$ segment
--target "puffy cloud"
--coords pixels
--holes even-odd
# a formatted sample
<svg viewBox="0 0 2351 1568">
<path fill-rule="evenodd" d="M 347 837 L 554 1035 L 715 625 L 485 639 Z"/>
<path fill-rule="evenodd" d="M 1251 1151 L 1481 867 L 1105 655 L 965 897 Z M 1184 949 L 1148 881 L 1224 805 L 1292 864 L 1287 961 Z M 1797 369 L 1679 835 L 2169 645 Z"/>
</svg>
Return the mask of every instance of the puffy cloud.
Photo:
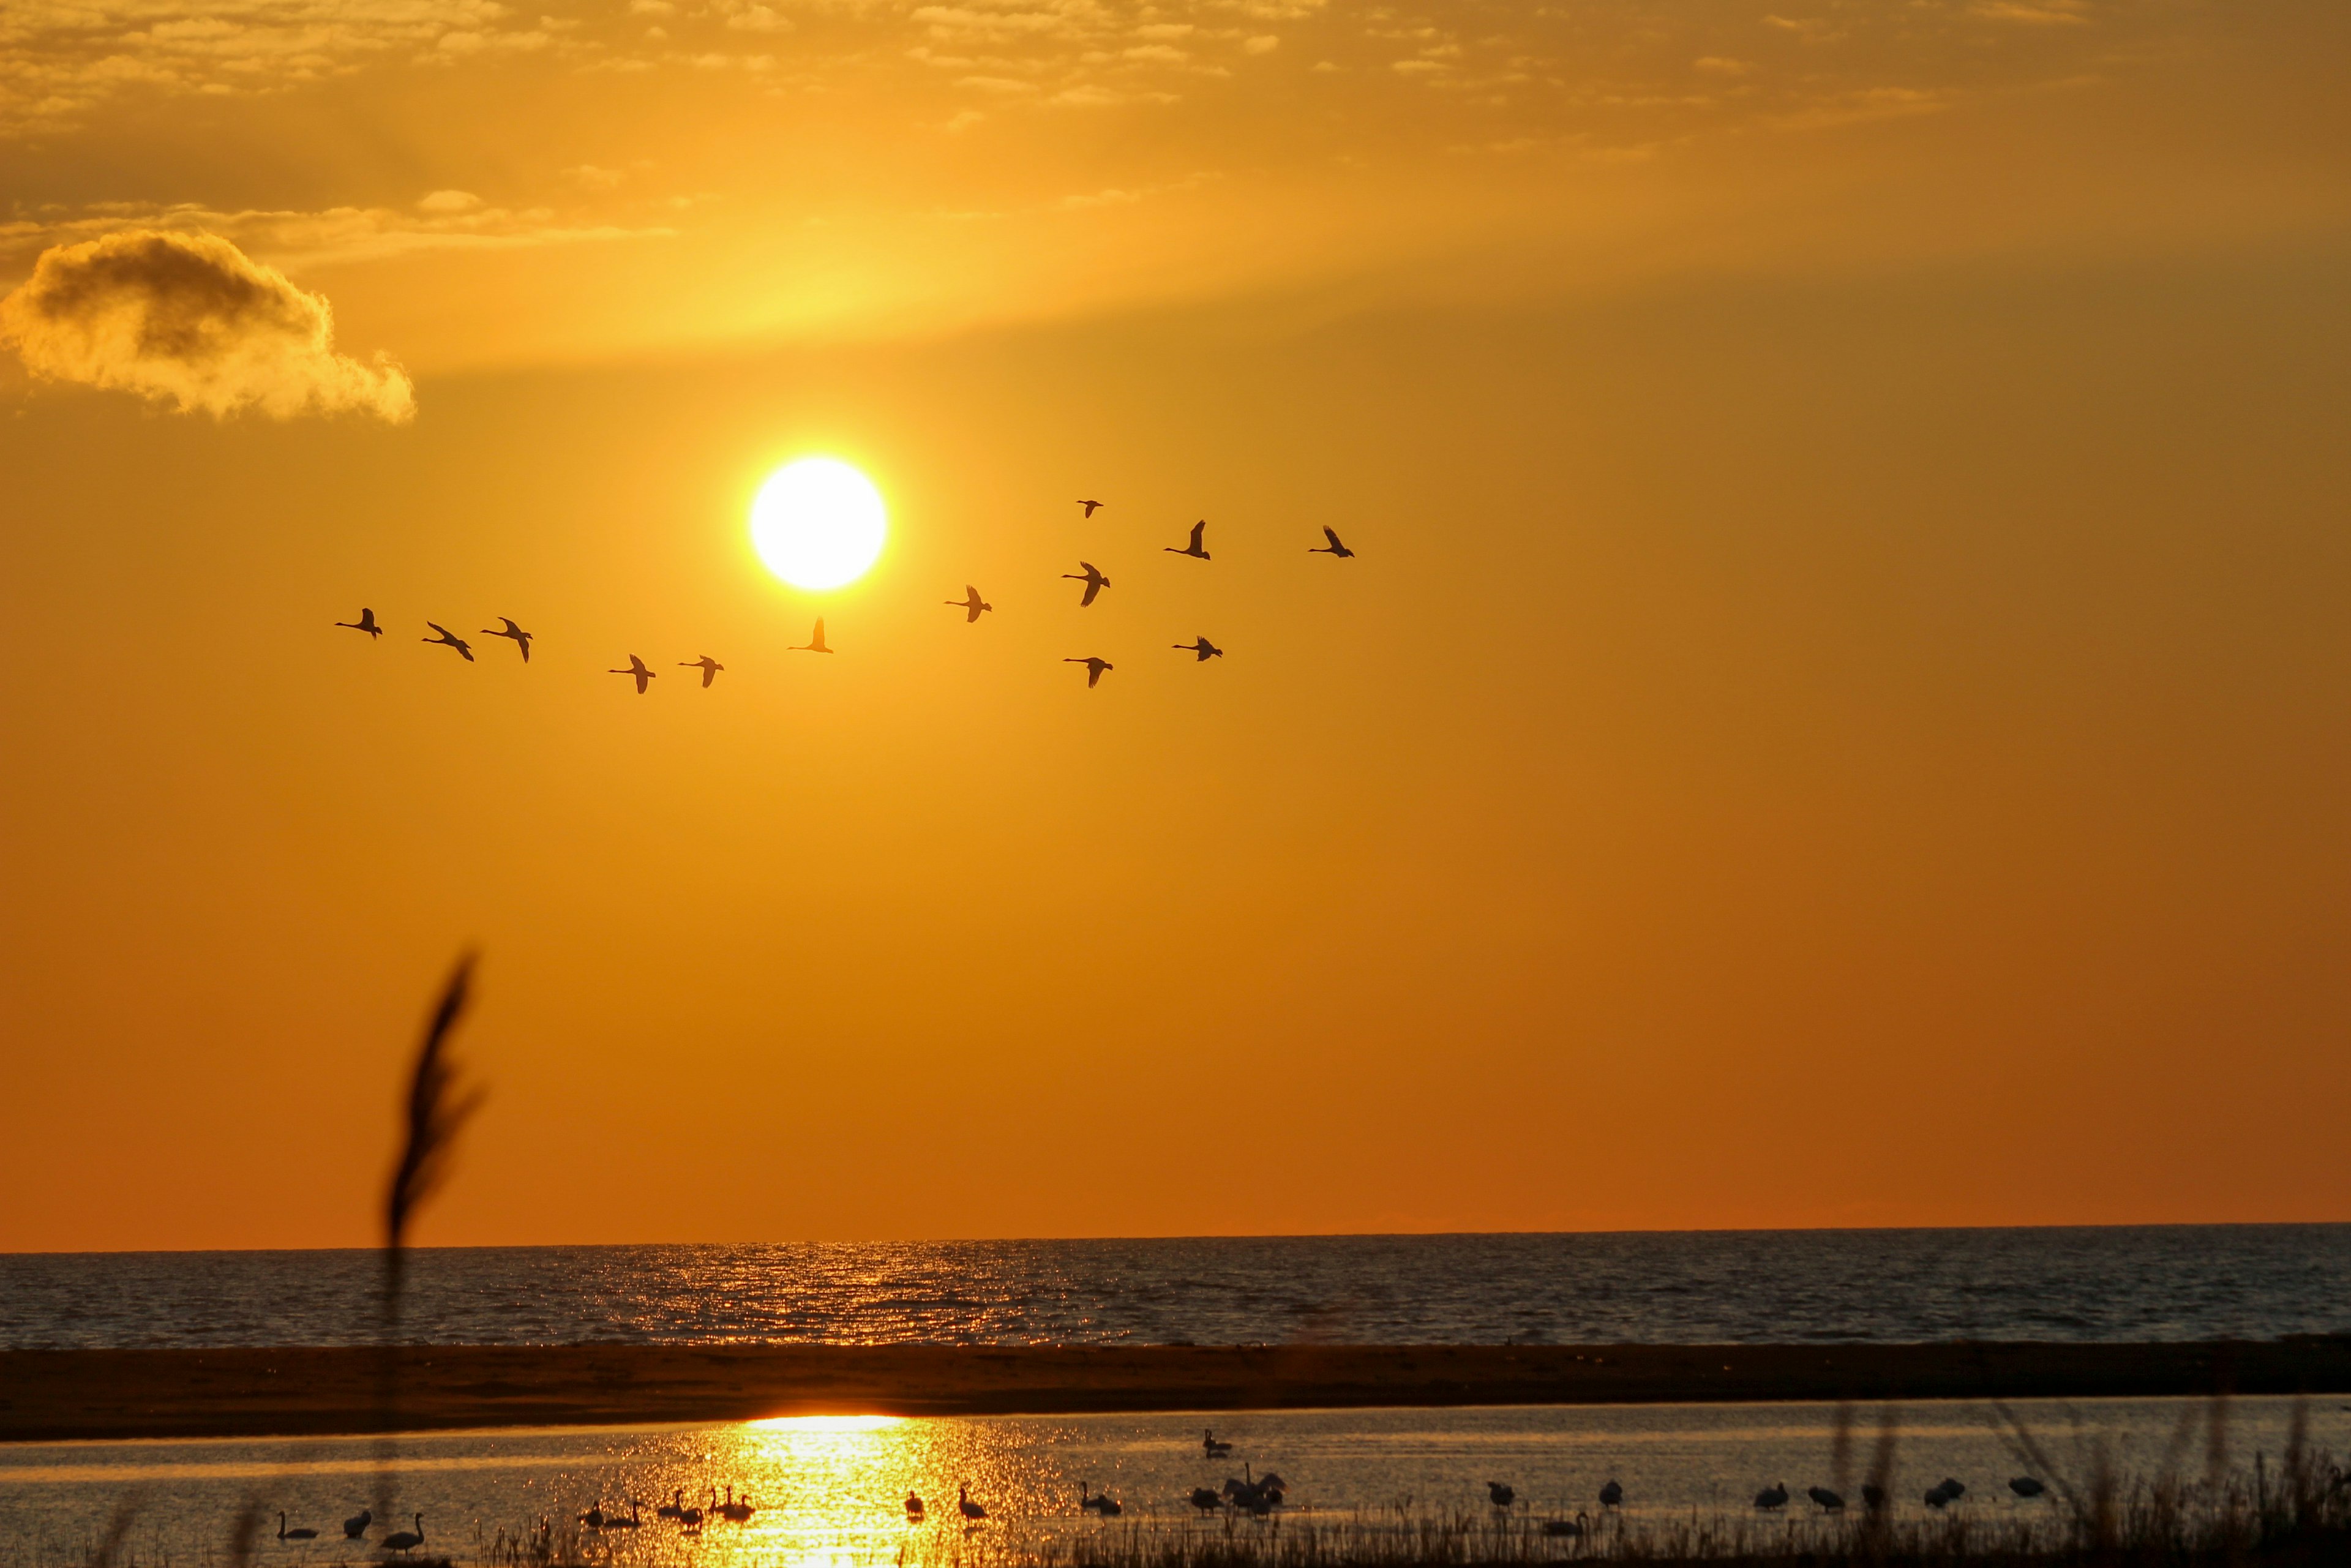
<svg viewBox="0 0 2351 1568">
<path fill-rule="evenodd" d="M 333 351 L 331 307 L 216 235 L 137 230 L 49 249 L 40 255 L 30 279 L 0 301 L 0 333 L 37 376 L 132 392 L 145 398 L 223 417 L 248 407 L 282 419 L 309 413 L 361 412 L 400 423 L 414 416 L 413 387 L 400 368 L 381 359 L 373 367 Z"/>
</svg>

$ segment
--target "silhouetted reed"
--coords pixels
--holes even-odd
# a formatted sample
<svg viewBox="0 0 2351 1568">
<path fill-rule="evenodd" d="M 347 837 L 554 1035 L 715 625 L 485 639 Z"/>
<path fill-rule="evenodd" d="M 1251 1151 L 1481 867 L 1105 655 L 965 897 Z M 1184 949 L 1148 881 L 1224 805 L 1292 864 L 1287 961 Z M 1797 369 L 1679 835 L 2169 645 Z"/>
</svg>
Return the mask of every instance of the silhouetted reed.
<svg viewBox="0 0 2351 1568">
<path fill-rule="evenodd" d="M 475 956 L 469 952 L 459 958 L 429 1019 L 414 1061 L 403 1107 L 403 1142 L 386 1189 L 377 1386 L 378 1478 L 375 1512 L 387 1521 L 397 1518 L 393 1468 L 397 1454 L 390 1435 L 398 1427 L 400 1321 L 407 1239 L 412 1221 L 446 1179 L 457 1135 L 483 1102 L 482 1090 L 461 1091 L 449 1047 L 451 1036 L 468 1004 Z"/>
</svg>

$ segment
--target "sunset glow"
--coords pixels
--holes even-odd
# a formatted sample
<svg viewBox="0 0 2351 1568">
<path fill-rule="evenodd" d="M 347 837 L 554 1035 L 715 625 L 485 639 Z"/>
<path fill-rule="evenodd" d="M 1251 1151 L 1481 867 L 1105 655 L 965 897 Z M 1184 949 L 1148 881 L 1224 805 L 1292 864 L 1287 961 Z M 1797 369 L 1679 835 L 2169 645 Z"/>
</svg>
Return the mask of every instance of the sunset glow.
<svg viewBox="0 0 2351 1568">
<path fill-rule="evenodd" d="M 833 458 L 810 457 L 785 465 L 764 483 L 751 507 L 750 528 L 756 549 L 771 571 L 791 586 L 819 591 L 840 588 L 862 577 L 879 557 L 886 536 L 886 507 L 874 484 L 854 467 Z"/>
</svg>

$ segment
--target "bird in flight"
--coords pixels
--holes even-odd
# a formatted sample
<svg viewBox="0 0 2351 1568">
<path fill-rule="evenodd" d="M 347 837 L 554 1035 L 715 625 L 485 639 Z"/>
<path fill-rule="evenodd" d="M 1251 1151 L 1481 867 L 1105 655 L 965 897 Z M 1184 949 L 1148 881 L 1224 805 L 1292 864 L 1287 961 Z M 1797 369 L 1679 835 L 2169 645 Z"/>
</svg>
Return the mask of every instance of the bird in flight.
<svg viewBox="0 0 2351 1568">
<path fill-rule="evenodd" d="M 1206 525 L 1204 519 L 1192 526 L 1187 545 L 1182 548 L 1164 546 L 1165 553 L 1177 553 L 1205 560 L 1211 559 L 1210 554 L 1203 547 L 1203 536 Z"/>
<path fill-rule="evenodd" d="M 966 609 L 967 623 L 977 622 L 982 612 L 991 611 L 993 606 L 982 600 L 976 586 L 967 585 L 966 600 L 944 601 L 950 606 Z"/>
<path fill-rule="evenodd" d="M 382 635 L 383 628 L 376 622 L 371 609 L 363 607 L 360 619 L 353 622 L 336 622 L 336 627 L 360 630 L 371 636 L 371 641 Z"/>
<path fill-rule="evenodd" d="M 1061 574 L 1064 579 L 1083 581 L 1086 586 L 1081 601 L 1081 607 L 1091 606 L 1101 590 L 1110 585 L 1110 581 L 1092 563 L 1081 560 L 1080 564 L 1084 570 L 1082 574 Z"/>
<path fill-rule="evenodd" d="M 810 651 L 823 653 L 829 653 L 833 651 L 826 645 L 824 635 L 824 621 L 820 617 L 816 619 L 810 644 L 798 646 L 789 651 Z"/>
<path fill-rule="evenodd" d="M 1096 500 L 1087 499 L 1081 500 L 1076 503 L 1083 508 L 1083 517 L 1089 520 L 1095 511 L 1105 504 Z"/>
<path fill-rule="evenodd" d="M 703 673 L 701 685 L 705 689 L 710 686 L 716 674 L 724 670 L 725 666 L 705 653 L 695 661 L 681 663 L 680 667 L 700 669 Z"/>
<path fill-rule="evenodd" d="M 510 617 L 501 617 L 503 630 L 483 629 L 483 634 L 503 637 L 516 642 L 519 648 L 522 660 L 526 664 L 529 662 L 531 643 L 534 634 L 520 628 Z"/>
<path fill-rule="evenodd" d="M 607 673 L 621 674 L 632 676 L 635 680 L 637 695 L 643 695 L 647 690 L 647 683 L 656 677 L 656 673 L 646 666 L 639 656 L 631 654 L 629 668 L 611 670 Z"/>
<path fill-rule="evenodd" d="M 474 656 L 467 643 L 456 637 L 438 623 L 428 621 L 427 624 L 441 635 L 437 637 L 420 640 L 429 644 L 441 644 L 453 647 L 467 662 L 474 662 Z"/>
<path fill-rule="evenodd" d="M 1063 662 L 1085 664 L 1089 670 L 1088 685 L 1090 690 L 1096 685 L 1102 674 L 1115 667 L 1108 662 L 1099 657 L 1067 658 Z"/>
<path fill-rule="evenodd" d="M 1222 656 L 1224 650 L 1216 646 L 1202 634 L 1194 643 L 1172 645 L 1179 651 L 1191 651 L 1196 653 L 1196 662 L 1204 662 L 1209 658 Z"/>
<path fill-rule="evenodd" d="M 1355 553 L 1343 543 L 1339 537 L 1332 528 L 1325 526 L 1322 531 L 1328 542 L 1328 547 L 1309 547 L 1309 553 L 1327 553 L 1338 558 L 1352 558 Z"/>
</svg>

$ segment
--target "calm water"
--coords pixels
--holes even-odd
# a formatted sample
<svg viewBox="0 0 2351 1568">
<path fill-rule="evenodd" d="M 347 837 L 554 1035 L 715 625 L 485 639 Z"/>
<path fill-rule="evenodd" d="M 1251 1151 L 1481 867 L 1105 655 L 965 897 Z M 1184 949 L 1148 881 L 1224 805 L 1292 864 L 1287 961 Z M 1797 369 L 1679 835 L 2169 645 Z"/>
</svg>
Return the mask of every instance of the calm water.
<svg viewBox="0 0 2351 1568">
<path fill-rule="evenodd" d="M 1856 1492 L 1877 1439 L 1879 1411 L 1864 1409 L 1841 1459 L 1831 1406 L 1781 1405 L 1318 1412 L 1088 1417 L 793 1420 L 706 1427 L 446 1434 L 400 1438 L 392 1472 L 398 1515 L 422 1512 L 431 1550 L 471 1559 L 486 1539 L 634 1499 L 644 1505 L 645 1529 L 601 1537 L 620 1564 L 872 1563 L 955 1558 L 967 1533 L 952 1505 L 962 1484 L 988 1510 L 986 1540 L 1032 1545 L 1057 1533 L 1103 1529 L 1200 1530 L 1184 1494 L 1251 1468 L 1282 1474 L 1290 1498 L 1277 1529 L 1323 1521 L 1355 1523 L 1395 1505 L 1487 1515 L 1485 1481 L 1513 1483 L 1528 1513 L 1554 1518 L 1590 1509 L 1606 1479 L 1623 1481 L 1633 1524 L 1700 1512 L 1751 1518 L 1754 1490 L 1784 1480 L 1801 1495 L 1788 1520 L 1762 1519 L 1758 1529 L 1802 1528 L 1802 1488 L 1818 1482 Z M 82 1564 L 109 1519 L 126 1503 L 137 1511 L 127 1545 L 140 1565 L 202 1562 L 220 1553 L 238 1511 L 253 1505 L 271 1521 L 260 1561 L 290 1568 L 372 1561 L 368 1549 L 344 1545 L 339 1522 L 381 1497 L 372 1439 L 0 1446 L 0 1568 Z M 2102 1448 L 2126 1473 L 2206 1473 L 2210 1402 L 2142 1400 L 2020 1406 L 2051 1462 L 2080 1479 Z M 1899 1418 L 1891 1473 L 1900 1511 L 1923 1515 L 1919 1493 L 1949 1474 L 1970 1484 L 1962 1511 L 2001 1518 L 2051 1508 L 2012 1498 L 2003 1483 L 2024 1468 L 1980 1406 L 1951 1404 L 1913 1408 Z M 2227 1467 L 2241 1471 L 2260 1450 L 2273 1463 L 2286 1441 L 2290 1402 L 2244 1398 L 2226 1406 Z M 652 1518 L 652 1504 L 682 1490 L 691 1501 L 729 1486 L 759 1505 L 752 1521 L 690 1533 Z M 2327 1400 L 2308 1412 L 2311 1440 L 2341 1453 L 2351 1437 L 2351 1414 Z M 1127 1512 L 1107 1524 L 1077 1512 L 1080 1482 L 1111 1490 Z M 273 1538 L 279 1509 L 327 1537 L 309 1546 L 281 1545 Z M 1230 1458 L 1207 1459 L 1199 1439 L 1207 1421 L 1236 1444 Z M 910 1529 L 900 1500 L 910 1489 L 929 1500 L 930 1522 Z"/>
<path fill-rule="evenodd" d="M 413 1255 L 405 1335 L 439 1343 L 761 1341 L 1134 1343 L 1915 1341 L 1972 1337 L 2088 1341 L 2249 1338 L 2351 1330 L 2351 1225 L 1677 1233 L 429 1249 Z M 0 1255 L 0 1347 L 351 1343 L 371 1335 L 376 1260 L 367 1251 Z"/>
</svg>

